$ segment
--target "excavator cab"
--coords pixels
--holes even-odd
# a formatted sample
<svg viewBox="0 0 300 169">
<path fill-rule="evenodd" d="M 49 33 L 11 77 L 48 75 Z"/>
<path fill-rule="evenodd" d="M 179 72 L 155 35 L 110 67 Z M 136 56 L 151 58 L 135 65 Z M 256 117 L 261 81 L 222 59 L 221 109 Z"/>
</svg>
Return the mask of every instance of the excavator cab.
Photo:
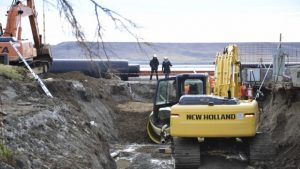
<svg viewBox="0 0 300 169">
<path fill-rule="evenodd" d="M 166 123 L 169 123 L 169 118 L 170 112 L 167 108 L 177 103 L 176 92 L 176 79 L 174 78 L 170 78 L 168 79 L 164 79 L 159 81 L 158 84 L 156 91 L 156 94 L 154 100 L 153 112 L 154 114 L 153 119 L 154 117 L 153 121 L 160 126 Z"/>
<path fill-rule="evenodd" d="M 170 123 L 170 117 L 171 107 L 179 102 L 180 97 L 184 95 L 194 95 L 205 94 L 210 91 L 205 89 L 210 86 L 207 85 L 208 75 L 206 74 L 180 74 L 175 77 L 171 77 L 166 79 L 159 80 L 157 85 L 156 92 L 154 98 L 153 110 L 149 117 L 149 121 L 147 127 L 148 134 L 151 140 L 156 143 L 159 143 L 168 141 L 168 135 Z"/>
</svg>

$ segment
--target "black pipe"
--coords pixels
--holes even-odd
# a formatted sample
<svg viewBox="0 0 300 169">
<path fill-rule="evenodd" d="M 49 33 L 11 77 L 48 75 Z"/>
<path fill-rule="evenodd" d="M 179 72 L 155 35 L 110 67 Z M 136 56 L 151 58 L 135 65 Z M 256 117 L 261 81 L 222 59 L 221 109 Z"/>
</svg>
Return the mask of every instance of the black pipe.
<svg viewBox="0 0 300 169">
<path fill-rule="evenodd" d="M 138 64 L 129 64 L 129 68 L 128 73 L 129 73 L 129 77 L 139 77 L 140 69 L 140 65 Z"/>
<path fill-rule="evenodd" d="M 97 78 L 102 77 L 109 71 L 118 75 L 122 78 L 120 79 L 128 80 L 128 77 L 136 77 L 136 75 L 140 72 L 140 68 L 139 65 L 135 65 L 129 66 L 128 61 L 126 60 L 112 60 L 96 59 L 90 60 L 92 59 L 53 59 L 53 63 L 50 67 L 49 72 L 54 73 L 62 73 L 74 71 L 78 71 L 81 72 L 86 75 Z"/>
</svg>

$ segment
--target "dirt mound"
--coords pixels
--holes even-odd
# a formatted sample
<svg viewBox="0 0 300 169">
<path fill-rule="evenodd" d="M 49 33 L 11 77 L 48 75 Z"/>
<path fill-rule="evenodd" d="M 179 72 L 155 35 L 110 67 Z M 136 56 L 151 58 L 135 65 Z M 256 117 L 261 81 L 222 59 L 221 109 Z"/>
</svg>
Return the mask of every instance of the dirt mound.
<svg viewBox="0 0 300 169">
<path fill-rule="evenodd" d="M 95 168 L 99 169 L 104 168 L 116 168 L 116 165 L 109 152 L 109 143 L 116 142 L 145 142 L 146 133 L 144 125 L 148 115 L 151 110 L 151 101 L 155 87 L 155 83 L 141 82 L 123 82 L 116 78 L 110 79 L 98 79 L 86 76 L 78 72 L 72 72 L 61 74 L 47 74 L 44 81 L 49 90 L 55 98 L 51 99 L 46 96 L 38 85 L 32 81 L 13 80 L 0 75 L 0 92 L 2 104 L 1 112 L 2 111 L 8 114 L 4 118 L 3 136 L 5 145 L 12 150 L 14 159 L 8 162 L 3 161 L 0 165 L 6 168 Z"/>
<path fill-rule="evenodd" d="M 262 131 L 266 132 L 271 133 L 272 139 L 275 144 L 276 148 L 276 158 L 272 160 L 272 164 L 268 167 L 273 168 L 300 168 L 300 112 L 299 114 L 300 106 L 300 89 L 295 88 L 290 90 L 285 90 L 273 91 L 267 99 L 264 104 L 263 112 L 261 116 L 261 122 L 260 127 Z"/>
<path fill-rule="evenodd" d="M 2 98 L 2 104 L 3 111 L 8 114 L 4 118 L 3 136 L 5 144 L 11 149 L 14 155 L 14 159 L 9 164 L 13 168 L 111 168 L 116 168 L 114 160 L 110 157 L 108 143 L 109 138 L 116 138 L 116 134 L 111 130 L 113 126 L 112 110 L 99 99 L 97 93 L 90 92 L 94 89 L 85 86 L 81 81 L 74 80 L 54 79 L 46 81 L 46 85 L 55 97 L 54 99 L 47 98 L 38 86 L 32 82 L 27 83 L 19 81 L 15 81 L 4 78 L 0 81 L 1 85 L 0 93 Z"/>
</svg>

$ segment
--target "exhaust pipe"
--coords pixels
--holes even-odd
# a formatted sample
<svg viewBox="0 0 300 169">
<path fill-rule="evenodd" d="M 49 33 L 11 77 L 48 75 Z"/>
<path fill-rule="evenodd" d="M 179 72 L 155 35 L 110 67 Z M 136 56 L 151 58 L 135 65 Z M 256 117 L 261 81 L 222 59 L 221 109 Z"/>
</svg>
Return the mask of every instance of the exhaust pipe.
<svg viewBox="0 0 300 169">
<path fill-rule="evenodd" d="M 227 91 L 228 95 L 228 99 L 232 99 L 231 92 L 230 90 Z"/>
</svg>

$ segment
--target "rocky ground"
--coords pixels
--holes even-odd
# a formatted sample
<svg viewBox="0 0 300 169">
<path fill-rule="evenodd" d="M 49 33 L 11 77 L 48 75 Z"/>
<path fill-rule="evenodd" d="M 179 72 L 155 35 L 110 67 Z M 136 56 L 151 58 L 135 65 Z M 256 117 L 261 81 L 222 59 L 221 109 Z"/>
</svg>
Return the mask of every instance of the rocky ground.
<svg viewBox="0 0 300 169">
<path fill-rule="evenodd" d="M 47 75 L 44 80 L 46 85 L 54 97 L 54 99 L 48 98 L 34 81 L 27 79 L 16 79 L 5 76 L 0 76 L 1 112 L 5 113 L 2 118 L 3 122 L 1 133 L 3 142 L 13 153 L 13 158 L 3 159 L 1 163 L 0 168 L 100 168 L 116 168 L 116 164 L 109 151 L 109 143 L 122 141 L 123 132 L 119 132 L 119 127 L 116 123 L 120 122 L 119 124 L 126 122 L 126 115 L 122 115 L 118 116 L 118 106 L 122 107 L 127 102 L 136 101 L 131 104 L 136 104 L 144 99 L 148 100 L 150 96 L 146 95 L 141 97 L 139 90 L 151 92 L 147 84 L 147 90 L 143 89 L 143 84 L 134 84 L 130 85 L 117 79 L 110 79 L 110 80 L 90 78 L 79 73 L 75 72 L 71 73 L 56 75 Z M 140 116 L 136 116 L 136 122 L 139 122 Z M 144 142 L 144 134 L 140 142 Z M 136 126 L 142 124 L 138 123 L 131 125 Z M 139 89 L 135 90 L 135 86 L 139 86 Z M 141 109 L 147 108 L 140 105 Z M 155 82 L 152 88 L 154 90 Z M 138 141 L 136 140 L 127 140 L 130 141 Z"/>
<path fill-rule="evenodd" d="M 45 84 L 54 96 L 54 99 L 48 98 L 36 83 L 29 78 L 15 78 L 0 74 L 0 89 L 2 120 L 1 136 L 3 144 L 12 152 L 12 156 L 6 155 L 0 159 L 0 169 L 28 168 L 37 169 L 49 168 L 53 169 L 82 168 L 100 169 L 129 168 L 173 168 L 172 161 L 169 154 L 158 154 L 158 146 L 150 143 L 146 133 L 146 123 L 148 115 L 152 108 L 152 99 L 156 83 L 147 81 L 123 82 L 116 78 L 106 79 L 97 79 L 85 76 L 76 72 L 63 74 L 50 74 L 44 77 Z M 291 91 L 279 90 L 268 96 L 266 101 L 262 102 L 263 107 L 260 129 L 271 134 L 273 140 L 276 146 L 276 155 L 271 162 L 254 166 L 246 165 L 229 161 L 224 162 L 224 158 L 215 158 L 207 168 L 217 168 L 226 165 L 230 168 L 291 168 L 300 169 L 300 163 L 300 129 L 300 97 L 298 90 Z M 112 152 L 117 152 L 115 159 L 110 156 Z M 127 161 L 123 157 L 131 157 Z"/>
</svg>

